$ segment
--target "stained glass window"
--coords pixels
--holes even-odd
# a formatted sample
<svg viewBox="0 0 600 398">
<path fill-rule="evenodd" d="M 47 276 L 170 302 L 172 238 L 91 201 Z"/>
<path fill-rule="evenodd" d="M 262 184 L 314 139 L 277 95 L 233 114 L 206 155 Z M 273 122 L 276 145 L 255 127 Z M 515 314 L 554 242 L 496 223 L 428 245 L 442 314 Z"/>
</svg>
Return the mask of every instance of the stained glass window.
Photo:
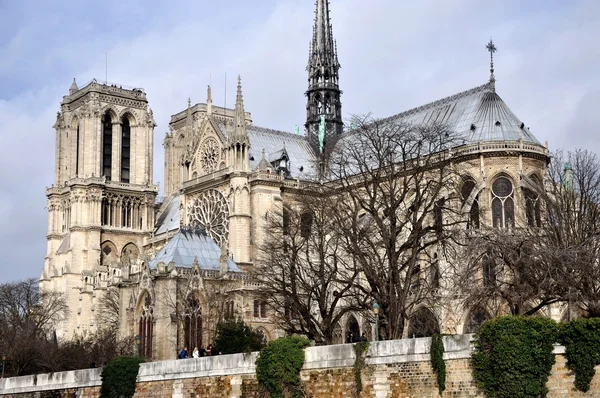
<svg viewBox="0 0 600 398">
<path fill-rule="evenodd" d="M 501 228 L 514 227 L 515 223 L 515 214 L 513 194 L 513 184 L 508 178 L 501 176 L 495 180 L 492 186 L 492 220 L 494 228 Z"/>
</svg>

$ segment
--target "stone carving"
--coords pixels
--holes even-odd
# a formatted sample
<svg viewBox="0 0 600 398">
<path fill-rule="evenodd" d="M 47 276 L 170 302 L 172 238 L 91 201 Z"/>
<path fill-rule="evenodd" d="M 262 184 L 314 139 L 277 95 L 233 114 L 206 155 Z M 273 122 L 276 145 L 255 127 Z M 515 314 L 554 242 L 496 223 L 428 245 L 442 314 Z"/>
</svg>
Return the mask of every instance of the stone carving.
<svg viewBox="0 0 600 398">
<path fill-rule="evenodd" d="M 220 150 L 218 142 L 213 138 L 207 138 L 204 142 L 199 153 L 199 162 L 197 161 L 201 166 L 205 173 L 211 173 L 217 168 L 220 157 Z"/>
<path fill-rule="evenodd" d="M 226 198 L 218 191 L 213 188 L 202 193 L 196 198 L 192 200 L 188 207 L 188 223 L 193 226 L 203 228 L 209 236 L 217 242 L 221 247 L 227 242 L 228 236 L 228 223 L 229 207 Z"/>
</svg>

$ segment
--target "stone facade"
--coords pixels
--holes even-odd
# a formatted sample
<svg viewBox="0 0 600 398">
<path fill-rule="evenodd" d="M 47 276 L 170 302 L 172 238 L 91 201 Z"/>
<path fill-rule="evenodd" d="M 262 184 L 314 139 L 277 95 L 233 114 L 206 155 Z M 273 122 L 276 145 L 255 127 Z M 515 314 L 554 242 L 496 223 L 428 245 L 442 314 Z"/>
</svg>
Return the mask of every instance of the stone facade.
<svg viewBox="0 0 600 398">
<path fill-rule="evenodd" d="M 152 182 L 154 120 L 144 90 L 93 81 L 79 88 L 75 81 L 62 101 L 56 124 L 56 164 L 54 185 L 47 189 L 49 219 L 47 255 L 40 283 L 41 290 L 62 293 L 71 311 L 56 327 L 58 338 L 87 337 L 99 328 L 99 304 L 109 290 L 119 299 L 119 337 L 139 336 L 141 353 L 152 359 L 174 359 L 179 348 L 208 345 L 213 341 L 216 322 L 224 317 L 239 317 L 270 340 L 284 334 L 274 323 L 271 312 L 257 296 L 260 286 L 249 277 L 258 262 L 269 214 L 280 213 L 284 205 L 292 205 L 299 195 L 306 195 L 323 171 L 324 156 L 349 135 L 341 123 L 340 67 L 329 21 L 329 2 L 319 0 L 308 70 L 307 117 L 305 136 L 256 126 L 244 106 L 240 78 L 234 109 L 213 106 L 210 86 L 205 103 L 191 105 L 172 116 L 163 142 L 165 157 L 165 198 L 156 200 L 158 189 Z M 463 179 L 464 202 L 461 214 L 473 230 L 481 226 L 507 227 L 537 223 L 528 193 L 542 188 L 549 156 L 547 146 L 540 143 L 497 95 L 494 81 L 385 119 L 405 123 L 441 122 L 450 125 L 463 140 L 451 149 Z M 466 307 L 440 288 L 443 304 L 414 308 L 434 320 L 442 333 L 467 333 L 494 311 Z M 343 343 L 348 332 L 371 335 L 373 326 L 358 313 L 345 316 L 337 326 L 336 343 Z M 439 260 L 436 267 L 456 266 L 461 259 Z M 545 315 L 562 318 L 561 308 L 553 308 Z M 404 337 L 416 335 L 408 324 Z"/>
<path fill-rule="evenodd" d="M 201 397 L 256 398 L 260 397 L 254 364 L 258 353 L 253 353 L 147 363 L 141 364 L 134 397 L 140 398 L 155 397 Z M 428 338 L 420 338 L 371 343 L 366 358 L 366 365 L 361 374 L 363 389 L 359 397 L 396 398 L 412 398 L 439 397 L 436 378 L 429 361 L 429 348 L 432 341 Z M 300 376 L 307 397 L 322 398 L 339 398 L 355 396 L 356 386 L 353 368 L 355 357 L 351 344 L 339 345 L 307 348 L 305 364 Z M 101 383 L 100 368 L 68 372 L 0 379 L 0 395 L 10 397 L 67 397 L 98 398 Z M 445 336 L 445 357 L 447 372 L 446 389 L 441 396 L 460 398 L 485 397 L 473 380 L 470 364 L 470 336 Z M 549 398 L 600 397 L 600 366 L 596 368 L 597 373 L 594 378 L 589 392 L 584 394 L 573 389 L 574 375 L 566 368 L 563 347 L 558 346 L 555 352 L 555 362 L 548 382 Z"/>
</svg>

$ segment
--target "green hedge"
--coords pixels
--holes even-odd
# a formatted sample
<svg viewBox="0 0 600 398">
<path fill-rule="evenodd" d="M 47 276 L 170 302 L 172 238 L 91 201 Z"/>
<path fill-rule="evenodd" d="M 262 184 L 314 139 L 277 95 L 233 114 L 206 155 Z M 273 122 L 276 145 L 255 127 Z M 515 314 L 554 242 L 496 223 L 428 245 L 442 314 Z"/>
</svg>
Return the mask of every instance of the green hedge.
<svg viewBox="0 0 600 398">
<path fill-rule="evenodd" d="M 102 381 L 100 398 L 123 398 L 132 397 L 135 392 L 135 386 L 140 364 L 145 361 L 139 357 L 117 357 L 106 364 L 102 371 L 101 377 Z"/>
<path fill-rule="evenodd" d="M 565 346 L 566 350 L 567 365 L 575 374 L 575 387 L 579 390 L 585 392 L 589 390 L 591 381 L 595 374 L 595 366 L 600 364 L 600 318 L 594 318 L 590 319 L 579 319 L 566 323 L 560 325 L 559 342 Z"/>
<path fill-rule="evenodd" d="M 256 375 L 260 386 L 268 392 L 271 398 L 279 398 L 290 397 L 292 398 L 303 397 L 300 381 L 299 374 L 305 359 L 304 348 L 308 346 L 309 342 L 306 338 L 294 337 L 285 337 L 269 342 L 268 345 L 261 350 L 256 361 Z"/>
<path fill-rule="evenodd" d="M 545 396 L 547 392 L 546 383 L 554 363 L 553 344 L 557 341 L 558 329 L 556 322 L 547 318 L 529 318 L 514 316 L 503 316 L 486 322 L 481 326 L 475 337 L 474 345 L 475 351 L 472 356 L 474 371 L 474 376 L 479 386 L 482 387 L 488 397 L 501 398 L 537 398 Z"/>
</svg>

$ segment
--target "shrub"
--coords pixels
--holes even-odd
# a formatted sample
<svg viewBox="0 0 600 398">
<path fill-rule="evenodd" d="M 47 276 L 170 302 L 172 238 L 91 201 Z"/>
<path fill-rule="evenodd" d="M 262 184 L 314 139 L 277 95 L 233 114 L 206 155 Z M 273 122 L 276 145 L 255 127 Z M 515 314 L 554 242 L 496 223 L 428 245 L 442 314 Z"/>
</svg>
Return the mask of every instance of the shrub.
<svg viewBox="0 0 600 398">
<path fill-rule="evenodd" d="M 299 373 L 304 363 L 304 348 L 308 346 L 309 342 L 306 338 L 294 337 L 285 337 L 269 342 L 269 344 L 260 351 L 256 364 L 256 374 L 259 385 L 269 393 L 271 398 L 298 397 L 303 396 L 301 391 Z"/>
<path fill-rule="evenodd" d="M 444 352 L 443 336 L 439 334 L 434 334 L 432 337 L 430 352 L 430 358 L 432 367 L 437 377 L 438 388 L 441 395 L 445 389 L 446 375 L 446 365 L 443 358 Z"/>
<path fill-rule="evenodd" d="M 111 398 L 132 397 L 135 392 L 135 385 L 140 363 L 145 361 L 139 357 L 117 357 L 106 364 L 102 371 L 101 377 L 102 381 L 100 398 Z"/>
<path fill-rule="evenodd" d="M 575 387 L 579 390 L 585 392 L 589 390 L 591 381 L 595 374 L 595 366 L 600 364 L 600 318 L 594 318 L 590 319 L 579 319 L 560 325 L 559 342 L 565 346 L 566 350 L 567 365 L 575 374 Z"/>
<path fill-rule="evenodd" d="M 474 376 L 479 386 L 483 388 L 488 397 L 501 398 L 536 398 L 546 395 L 547 391 L 546 383 L 554 362 L 553 345 L 557 338 L 558 330 L 556 322 L 547 318 L 529 318 L 514 316 L 504 316 L 485 322 L 480 328 L 475 337 L 475 351 L 472 356 Z"/>
<path fill-rule="evenodd" d="M 227 320 L 218 323 L 217 328 L 214 351 L 224 354 L 245 353 L 259 350 L 264 346 L 263 341 L 263 335 L 247 325 L 241 320 Z"/>
</svg>

